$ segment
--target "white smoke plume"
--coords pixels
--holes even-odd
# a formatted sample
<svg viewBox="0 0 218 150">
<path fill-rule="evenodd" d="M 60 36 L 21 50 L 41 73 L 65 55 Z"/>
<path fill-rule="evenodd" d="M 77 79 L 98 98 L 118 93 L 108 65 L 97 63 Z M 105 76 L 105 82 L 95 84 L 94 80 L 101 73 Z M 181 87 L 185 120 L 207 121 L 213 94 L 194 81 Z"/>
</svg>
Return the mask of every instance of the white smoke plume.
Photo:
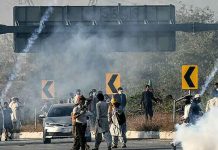
<svg viewBox="0 0 218 150">
<path fill-rule="evenodd" d="M 208 75 L 210 76 L 207 76 L 206 80 L 203 86 L 202 87 L 202 88 L 200 92 L 201 97 L 205 92 L 207 90 L 208 86 L 210 83 L 214 78 L 214 77 L 216 74 L 218 70 L 218 58 L 215 62 L 212 72 Z"/>
<path fill-rule="evenodd" d="M 218 112 L 218 108 L 213 108 L 207 113 L 198 121 L 196 125 L 187 126 L 183 125 L 178 125 L 176 134 L 175 141 L 180 142 L 183 149 L 184 150 L 218 150 L 218 135 L 217 137 L 218 129 L 218 123 L 217 118 Z"/>
<path fill-rule="evenodd" d="M 28 39 L 28 43 L 23 51 L 25 53 L 29 52 L 30 49 L 36 40 L 36 38 L 37 40 L 40 33 L 41 33 L 44 27 L 44 23 L 47 21 L 48 21 L 49 18 L 53 11 L 53 7 L 48 7 L 48 8 L 43 15 L 40 21 L 39 26 L 32 34 L 30 38 Z"/>
<path fill-rule="evenodd" d="M 30 49 L 34 43 L 38 38 L 39 35 L 42 31 L 44 27 L 44 23 L 48 20 L 53 11 L 53 9 L 52 7 L 48 7 L 48 8 L 43 15 L 40 21 L 39 26 L 37 29 L 35 29 L 31 36 L 28 40 L 28 42 L 26 46 L 23 50 L 22 52 L 24 53 L 28 53 L 30 50 Z M 1 101 L 3 104 L 3 99 L 5 99 L 9 89 L 11 88 L 12 84 L 13 81 L 18 77 L 20 72 L 22 68 L 22 64 L 23 60 L 26 56 L 25 55 L 27 54 L 24 54 L 24 58 L 22 54 L 21 54 L 19 55 L 18 55 L 16 63 L 11 74 L 10 75 L 7 83 L 4 90 L 2 91 L 1 96 Z"/>
</svg>

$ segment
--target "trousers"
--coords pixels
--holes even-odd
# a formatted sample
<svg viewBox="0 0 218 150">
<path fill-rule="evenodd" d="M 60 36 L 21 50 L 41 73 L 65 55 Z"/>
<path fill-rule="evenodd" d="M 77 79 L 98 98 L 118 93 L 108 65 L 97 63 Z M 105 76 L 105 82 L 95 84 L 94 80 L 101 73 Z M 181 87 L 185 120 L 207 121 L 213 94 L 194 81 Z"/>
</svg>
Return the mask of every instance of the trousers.
<svg viewBox="0 0 218 150">
<path fill-rule="evenodd" d="M 76 133 L 73 147 L 73 150 L 80 150 L 81 147 L 81 150 L 85 150 L 86 146 L 86 141 L 85 134 L 87 126 L 87 124 L 77 123 L 76 121 L 75 126 Z"/>
</svg>

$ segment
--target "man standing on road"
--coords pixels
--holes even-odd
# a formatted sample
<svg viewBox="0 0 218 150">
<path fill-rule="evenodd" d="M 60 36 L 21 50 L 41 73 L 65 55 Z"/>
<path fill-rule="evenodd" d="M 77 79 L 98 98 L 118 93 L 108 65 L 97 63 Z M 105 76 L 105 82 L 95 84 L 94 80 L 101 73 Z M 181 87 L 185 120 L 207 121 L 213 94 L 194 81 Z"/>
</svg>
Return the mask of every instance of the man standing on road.
<svg viewBox="0 0 218 150">
<path fill-rule="evenodd" d="M 142 94 L 142 97 L 140 105 L 142 109 L 142 103 L 144 107 L 146 120 L 148 120 L 148 116 L 150 117 L 150 121 L 152 121 L 153 113 L 153 104 L 152 100 L 156 101 L 156 99 L 153 94 L 154 93 L 150 90 L 150 86 L 148 85 L 146 85 L 145 90 Z"/>
<path fill-rule="evenodd" d="M 115 94 L 114 97 L 117 101 L 119 104 L 120 102 L 120 108 L 124 110 L 122 111 L 125 111 L 127 100 L 126 101 L 126 96 L 123 92 L 123 88 L 121 87 L 119 87 L 118 90 L 118 94 Z"/>
<path fill-rule="evenodd" d="M 73 110 L 72 119 L 75 120 L 75 130 L 76 132 L 74 144 L 72 150 L 80 150 L 81 147 L 81 150 L 85 150 L 86 148 L 86 141 L 85 134 L 87 126 L 87 116 L 91 115 L 91 114 L 87 112 L 87 108 L 85 106 L 84 108 L 85 100 L 86 100 L 84 96 L 78 96 L 78 104 Z"/>
<path fill-rule="evenodd" d="M 118 148 L 118 141 L 119 139 L 122 144 L 121 148 L 126 148 L 127 139 L 126 136 L 126 131 L 127 133 L 126 126 L 126 119 L 125 114 L 120 104 L 116 99 L 112 98 L 111 102 L 112 106 L 111 115 L 111 123 L 110 130 L 112 137 L 112 141 L 113 145 L 112 148 Z"/>
<path fill-rule="evenodd" d="M 108 112 L 108 105 L 104 100 L 104 95 L 100 93 L 97 96 L 97 97 L 99 101 L 96 105 L 96 125 L 95 142 L 95 148 L 92 150 L 98 150 L 101 142 L 102 140 L 102 133 L 104 137 L 104 138 L 107 143 L 108 150 L 111 150 L 111 142 L 112 144 L 111 135 L 109 129 L 109 124 L 108 119 L 109 121 Z"/>
<path fill-rule="evenodd" d="M 12 120 L 13 125 L 13 129 L 15 132 L 19 132 L 20 131 L 21 123 L 21 111 L 20 113 L 21 104 L 19 103 L 19 99 L 14 97 L 13 96 L 11 103 L 10 101 L 9 107 L 11 108 L 12 112 L 11 118 Z"/>
<path fill-rule="evenodd" d="M 3 112 L 4 114 L 4 127 L 6 132 L 5 133 L 5 141 L 9 140 L 7 139 L 12 139 L 12 131 L 13 127 L 12 123 L 11 118 L 12 111 L 11 108 L 9 108 L 8 102 L 4 102 Z M 10 132 L 10 137 L 9 135 Z"/>
</svg>

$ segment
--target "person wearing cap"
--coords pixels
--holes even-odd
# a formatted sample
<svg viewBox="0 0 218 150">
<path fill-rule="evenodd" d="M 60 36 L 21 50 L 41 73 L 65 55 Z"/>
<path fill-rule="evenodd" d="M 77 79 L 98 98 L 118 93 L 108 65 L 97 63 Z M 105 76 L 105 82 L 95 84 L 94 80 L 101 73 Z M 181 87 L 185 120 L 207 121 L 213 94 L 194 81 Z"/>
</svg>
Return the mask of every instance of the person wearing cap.
<svg viewBox="0 0 218 150">
<path fill-rule="evenodd" d="M 125 111 L 127 100 L 126 101 L 126 96 L 123 92 L 123 88 L 121 87 L 119 87 L 118 90 L 118 94 L 115 94 L 114 97 L 120 104 L 120 108 L 124 110 Z"/>
<path fill-rule="evenodd" d="M 107 143 L 108 150 L 111 150 L 112 141 L 111 136 L 109 129 L 109 124 L 108 119 L 109 121 L 108 113 L 109 112 L 105 110 L 108 110 L 108 102 L 107 104 L 104 100 L 104 95 L 100 93 L 96 95 L 99 101 L 96 105 L 96 124 L 95 141 L 95 148 L 92 150 L 98 150 L 101 142 L 102 140 L 102 133 L 104 138 Z"/>
<path fill-rule="evenodd" d="M 189 116 L 189 123 L 194 124 L 196 123 L 203 114 L 202 108 L 201 107 L 201 103 L 200 105 L 201 101 L 200 96 L 199 94 L 196 94 L 193 99 L 190 107 Z"/>
<path fill-rule="evenodd" d="M 85 150 L 86 148 L 86 141 L 85 134 L 87 126 L 87 117 L 91 115 L 91 113 L 87 111 L 87 109 L 83 107 L 85 103 L 86 98 L 83 95 L 79 96 L 78 97 L 78 105 L 75 107 L 74 108 L 72 114 L 72 119 L 73 125 L 75 122 L 75 135 L 76 133 L 74 143 L 72 150 L 80 150 L 81 147 L 81 150 Z"/>
<path fill-rule="evenodd" d="M 112 106 L 111 115 L 111 121 L 110 132 L 112 136 L 112 148 L 118 148 L 118 139 L 122 144 L 121 148 L 126 148 L 127 139 L 126 136 L 126 131 L 127 133 L 126 126 L 126 121 L 125 114 L 120 103 L 114 98 L 112 98 L 111 102 Z M 121 116 L 123 117 L 118 117 Z"/>
<path fill-rule="evenodd" d="M 148 85 L 145 86 L 145 90 L 146 91 L 142 92 L 142 97 L 140 105 L 141 109 L 143 104 L 144 107 L 146 120 L 148 120 L 148 116 L 149 116 L 151 121 L 152 121 L 153 115 L 153 104 L 152 100 L 154 100 L 156 102 L 157 100 L 154 96 L 152 91 L 150 90 L 150 86 Z"/>
</svg>

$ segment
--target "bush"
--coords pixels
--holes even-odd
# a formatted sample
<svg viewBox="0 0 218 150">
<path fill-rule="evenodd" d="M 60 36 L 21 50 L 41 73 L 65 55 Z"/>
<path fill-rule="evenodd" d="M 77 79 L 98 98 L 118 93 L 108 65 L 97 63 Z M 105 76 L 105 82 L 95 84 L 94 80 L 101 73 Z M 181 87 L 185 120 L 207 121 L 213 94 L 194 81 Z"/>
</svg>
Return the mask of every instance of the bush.
<svg viewBox="0 0 218 150">
<path fill-rule="evenodd" d="M 172 121 L 172 114 L 166 113 L 155 113 L 152 122 L 148 121 L 147 122 L 144 115 L 131 116 L 127 117 L 127 126 L 128 130 L 135 131 L 173 131 L 174 129 L 174 125 Z"/>
</svg>

